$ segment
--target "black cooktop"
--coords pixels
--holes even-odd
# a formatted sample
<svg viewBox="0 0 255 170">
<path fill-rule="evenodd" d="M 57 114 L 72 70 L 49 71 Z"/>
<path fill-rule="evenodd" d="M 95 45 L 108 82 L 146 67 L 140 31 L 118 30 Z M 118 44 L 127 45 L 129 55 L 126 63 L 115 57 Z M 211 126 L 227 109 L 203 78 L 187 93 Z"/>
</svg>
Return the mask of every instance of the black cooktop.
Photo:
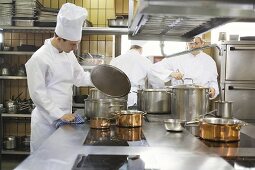
<svg viewBox="0 0 255 170">
<path fill-rule="evenodd" d="M 145 168 L 145 163 L 141 158 L 139 155 L 94 155 L 92 154 L 86 155 L 81 154 L 77 156 L 75 163 L 73 166 L 72 170 L 144 170 Z"/>
</svg>

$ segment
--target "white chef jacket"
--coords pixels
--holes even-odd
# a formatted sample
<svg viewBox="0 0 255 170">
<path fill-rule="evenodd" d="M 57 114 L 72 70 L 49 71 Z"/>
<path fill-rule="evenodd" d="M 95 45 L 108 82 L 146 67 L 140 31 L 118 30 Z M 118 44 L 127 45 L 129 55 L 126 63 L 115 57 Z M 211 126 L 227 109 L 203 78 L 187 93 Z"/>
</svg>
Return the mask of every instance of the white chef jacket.
<svg viewBox="0 0 255 170">
<path fill-rule="evenodd" d="M 59 52 L 51 43 L 51 39 L 47 39 L 42 47 L 34 53 L 32 57 L 28 61 L 25 65 L 27 74 L 27 79 L 29 92 L 31 98 L 35 104 L 36 108 L 32 111 L 31 126 L 31 152 L 38 148 L 43 141 L 55 131 L 55 128 L 52 123 L 64 115 L 68 113 L 72 113 L 72 100 L 73 90 L 72 92 L 73 85 L 78 86 L 92 86 L 90 78 L 90 73 L 84 71 L 82 67 L 79 64 L 73 52 L 67 53 L 63 52 L 59 53 Z"/>
<path fill-rule="evenodd" d="M 217 77 L 218 75 L 215 61 L 208 55 L 203 52 L 200 52 L 199 54 L 195 56 L 192 53 L 179 56 L 167 58 L 164 59 L 160 62 L 156 63 L 153 65 L 150 73 L 155 76 L 159 77 L 162 81 L 166 82 L 170 80 L 171 80 L 173 86 L 174 85 L 178 85 L 183 83 L 181 80 L 176 80 L 169 75 L 173 72 L 179 71 L 184 75 L 183 80 L 184 78 L 184 83 L 192 84 L 188 78 L 192 79 L 194 84 L 200 85 L 206 87 L 213 87 L 215 90 L 215 94 L 214 98 L 219 94 L 219 90 L 217 81 Z"/>
<path fill-rule="evenodd" d="M 137 102 L 137 93 L 138 88 L 145 88 L 145 82 L 149 71 L 152 64 L 150 60 L 140 54 L 137 50 L 133 49 L 131 49 L 124 54 L 117 57 L 111 60 L 110 65 L 112 65 L 118 68 L 124 72 L 128 77 L 130 81 L 131 85 L 131 89 L 129 94 L 128 97 L 128 106 L 132 106 L 136 104 Z"/>
</svg>

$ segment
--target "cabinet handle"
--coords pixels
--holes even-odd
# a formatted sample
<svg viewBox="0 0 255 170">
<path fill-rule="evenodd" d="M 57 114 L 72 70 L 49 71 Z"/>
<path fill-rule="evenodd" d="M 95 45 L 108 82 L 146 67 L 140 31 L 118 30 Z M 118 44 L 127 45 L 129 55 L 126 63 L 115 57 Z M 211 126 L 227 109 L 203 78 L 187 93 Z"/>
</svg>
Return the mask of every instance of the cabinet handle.
<svg viewBox="0 0 255 170">
<path fill-rule="evenodd" d="M 255 47 L 230 47 L 230 51 L 234 51 L 243 50 L 255 50 Z"/>
<path fill-rule="evenodd" d="M 229 86 L 228 89 L 231 90 L 255 90 L 255 88 L 247 87 L 239 87 Z"/>
</svg>

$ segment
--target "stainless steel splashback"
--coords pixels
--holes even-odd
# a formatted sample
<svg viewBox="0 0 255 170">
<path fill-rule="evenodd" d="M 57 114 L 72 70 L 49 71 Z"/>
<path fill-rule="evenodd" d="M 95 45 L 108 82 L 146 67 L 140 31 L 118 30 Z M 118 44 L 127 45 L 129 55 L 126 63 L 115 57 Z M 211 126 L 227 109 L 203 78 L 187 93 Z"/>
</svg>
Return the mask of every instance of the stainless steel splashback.
<svg viewBox="0 0 255 170">
<path fill-rule="evenodd" d="M 139 7 L 138 5 L 137 11 L 132 10 L 132 5 L 134 4 L 133 0 L 129 0 L 129 17 L 131 17 L 129 20 L 129 39 L 156 40 L 165 40 L 186 41 L 199 34 L 207 31 L 213 28 L 231 21 L 255 21 L 255 14 L 253 6 L 255 5 L 255 2 L 252 0 L 244 0 L 240 1 L 236 0 L 176 0 L 140 0 Z M 135 14 L 133 17 L 133 12 Z"/>
</svg>

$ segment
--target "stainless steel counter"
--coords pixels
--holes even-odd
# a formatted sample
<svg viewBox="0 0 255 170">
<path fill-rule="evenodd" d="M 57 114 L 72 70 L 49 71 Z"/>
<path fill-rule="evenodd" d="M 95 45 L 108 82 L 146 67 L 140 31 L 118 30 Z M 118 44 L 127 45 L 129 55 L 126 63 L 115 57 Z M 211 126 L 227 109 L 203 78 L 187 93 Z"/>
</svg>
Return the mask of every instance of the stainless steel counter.
<svg viewBox="0 0 255 170">
<path fill-rule="evenodd" d="M 89 131 L 89 124 L 71 126 L 71 125 L 64 126 L 58 129 L 53 135 L 49 137 L 37 151 L 32 154 L 15 169 L 20 170 L 52 170 L 71 170 L 78 154 L 82 154 L 86 155 L 90 154 L 111 155 L 140 155 L 145 163 L 145 169 L 174 169 L 178 170 L 197 169 L 195 170 L 204 169 L 208 170 L 213 169 L 221 170 L 234 169 L 231 165 L 221 157 L 229 154 L 229 149 L 224 150 L 222 147 L 216 148 L 208 148 L 205 144 L 185 130 L 181 133 L 171 133 L 166 131 L 162 122 L 145 122 L 143 126 L 143 133 L 149 145 L 150 146 L 85 146 L 83 143 Z M 236 156 L 255 156 L 255 148 L 232 148 L 231 153 Z M 241 129 L 246 134 L 252 134 L 254 138 L 254 133 L 255 127 L 251 125 Z"/>
</svg>

